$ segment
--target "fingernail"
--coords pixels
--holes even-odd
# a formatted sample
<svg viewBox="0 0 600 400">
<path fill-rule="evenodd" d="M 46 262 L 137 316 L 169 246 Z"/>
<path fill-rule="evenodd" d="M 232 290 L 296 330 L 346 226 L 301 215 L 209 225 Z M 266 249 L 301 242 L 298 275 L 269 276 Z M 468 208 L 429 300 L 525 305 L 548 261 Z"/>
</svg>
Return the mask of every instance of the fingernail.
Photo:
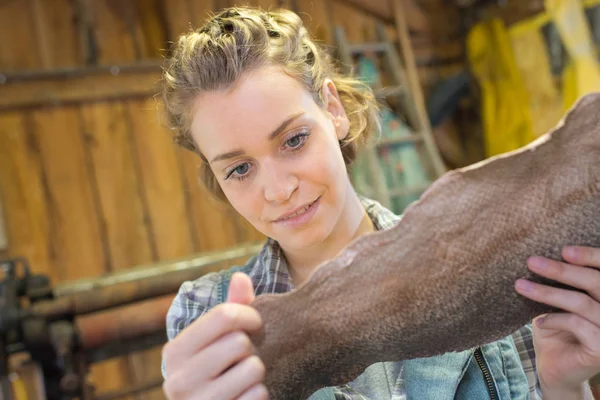
<svg viewBox="0 0 600 400">
<path fill-rule="evenodd" d="M 539 327 L 541 327 L 546 317 L 541 317 L 537 319 L 536 320 L 536 325 Z"/>
<path fill-rule="evenodd" d="M 566 256 L 575 258 L 578 254 L 578 249 L 574 247 L 566 247 L 564 251 Z"/>
<path fill-rule="evenodd" d="M 531 258 L 530 259 L 530 266 L 538 270 L 543 270 L 547 268 L 548 264 L 548 260 L 542 257 L 533 257 Z"/>
<path fill-rule="evenodd" d="M 532 291 L 534 286 L 532 282 L 525 280 L 518 280 L 516 284 L 518 289 L 519 289 L 523 291 L 528 292 Z"/>
</svg>

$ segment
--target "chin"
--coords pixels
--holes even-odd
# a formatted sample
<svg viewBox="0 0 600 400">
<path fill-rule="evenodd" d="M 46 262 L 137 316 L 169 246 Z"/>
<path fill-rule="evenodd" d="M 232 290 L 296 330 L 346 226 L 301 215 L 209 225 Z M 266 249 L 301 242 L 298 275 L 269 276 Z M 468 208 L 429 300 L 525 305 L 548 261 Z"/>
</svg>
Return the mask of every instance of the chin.
<svg viewBox="0 0 600 400">
<path fill-rule="evenodd" d="M 281 242 L 277 239 L 283 247 L 288 247 L 294 249 L 308 249 L 317 245 L 326 240 L 332 230 L 330 224 L 321 224 L 318 226 L 314 226 L 310 229 L 300 230 L 294 233 L 289 233 L 281 238 Z"/>
</svg>

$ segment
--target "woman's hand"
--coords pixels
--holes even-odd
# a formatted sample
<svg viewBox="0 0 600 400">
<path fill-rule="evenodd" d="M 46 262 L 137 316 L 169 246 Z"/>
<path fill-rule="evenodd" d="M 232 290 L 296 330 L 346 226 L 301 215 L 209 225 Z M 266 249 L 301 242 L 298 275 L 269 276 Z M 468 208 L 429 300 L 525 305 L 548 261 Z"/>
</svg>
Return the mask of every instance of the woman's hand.
<svg viewBox="0 0 600 400">
<path fill-rule="evenodd" d="M 248 305 L 255 299 L 252 284 L 248 276 L 237 272 L 232 277 L 229 289 L 227 302 L 216 306 L 186 328 L 163 348 L 163 357 L 166 369 L 167 377 L 163 385 L 163 390 L 169 399 L 185 400 L 189 399 L 242 400 L 263 400 L 268 398 L 267 390 L 262 383 L 265 371 L 263 363 L 255 354 L 255 350 L 247 334 L 262 328 L 262 321 L 257 311 Z"/>
<path fill-rule="evenodd" d="M 559 308 L 565 312 L 545 314 L 535 319 L 533 323 L 533 337 L 536 354 L 537 372 L 544 395 L 549 397 L 553 393 L 577 393 L 581 396 L 582 384 L 600 371 L 600 249 L 587 247 L 567 247 L 563 249 L 562 256 L 568 262 L 561 262 L 540 257 L 532 257 L 527 261 L 531 271 L 539 275 L 585 291 L 585 293 L 551 287 L 526 280 L 517 280 L 516 291 L 529 299 Z"/>
</svg>

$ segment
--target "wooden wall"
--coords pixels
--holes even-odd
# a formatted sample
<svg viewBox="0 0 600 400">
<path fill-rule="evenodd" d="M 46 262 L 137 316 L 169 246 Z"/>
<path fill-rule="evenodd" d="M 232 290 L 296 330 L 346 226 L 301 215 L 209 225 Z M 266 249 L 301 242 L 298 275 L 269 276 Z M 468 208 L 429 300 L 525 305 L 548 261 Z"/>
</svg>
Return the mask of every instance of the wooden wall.
<svg viewBox="0 0 600 400">
<path fill-rule="evenodd" d="M 231 210 L 216 205 L 197 182 L 197 157 L 173 146 L 168 131 L 162 126 L 151 86 L 160 72 L 133 72 L 128 75 L 112 70 L 96 72 L 93 67 L 155 63 L 179 34 L 200 25 L 207 13 L 237 2 L 220 0 L 11 0 L 0 2 L 0 174 L 0 199 L 5 219 L 8 248 L 0 256 L 26 256 L 36 272 L 49 275 L 54 284 L 84 277 L 93 277 L 145 263 L 165 260 L 261 239 L 260 235 Z M 439 38 L 454 34 L 451 21 L 458 18 L 442 0 L 421 2 L 405 1 L 422 79 L 426 87 L 460 67 L 461 45 Z M 374 38 L 374 24 L 380 19 L 391 24 L 388 1 L 378 1 L 378 11 L 365 11 L 361 1 L 324 0 L 253 0 L 248 3 L 268 8 L 282 5 L 298 11 L 315 37 L 332 44 L 333 26 L 337 24 L 344 26 L 350 41 L 361 42 Z M 160 377 L 160 348 L 94 366 L 91 378 L 101 392 Z M 139 398 L 147 399 L 164 398 L 158 389 Z M 428 14 L 438 15 L 438 20 L 431 21 Z M 446 58 L 446 62 L 436 62 L 439 57 Z"/>
</svg>

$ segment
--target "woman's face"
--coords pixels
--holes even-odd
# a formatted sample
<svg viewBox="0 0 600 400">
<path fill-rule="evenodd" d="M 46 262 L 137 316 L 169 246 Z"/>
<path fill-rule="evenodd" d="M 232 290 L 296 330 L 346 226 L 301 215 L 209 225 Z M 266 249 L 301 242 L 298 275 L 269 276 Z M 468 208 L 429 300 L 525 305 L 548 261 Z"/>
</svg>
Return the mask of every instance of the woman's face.
<svg viewBox="0 0 600 400">
<path fill-rule="evenodd" d="M 333 84 L 324 85 L 323 92 L 326 103 L 324 109 L 315 103 L 310 93 L 279 67 L 266 66 L 246 74 L 231 89 L 203 94 L 195 101 L 191 131 L 194 139 L 210 166 L 230 204 L 259 231 L 276 240 L 284 247 L 300 249 L 309 247 L 322 241 L 329 236 L 340 219 L 348 191 L 351 187 L 338 141 L 348 134 L 348 120 Z"/>
</svg>

